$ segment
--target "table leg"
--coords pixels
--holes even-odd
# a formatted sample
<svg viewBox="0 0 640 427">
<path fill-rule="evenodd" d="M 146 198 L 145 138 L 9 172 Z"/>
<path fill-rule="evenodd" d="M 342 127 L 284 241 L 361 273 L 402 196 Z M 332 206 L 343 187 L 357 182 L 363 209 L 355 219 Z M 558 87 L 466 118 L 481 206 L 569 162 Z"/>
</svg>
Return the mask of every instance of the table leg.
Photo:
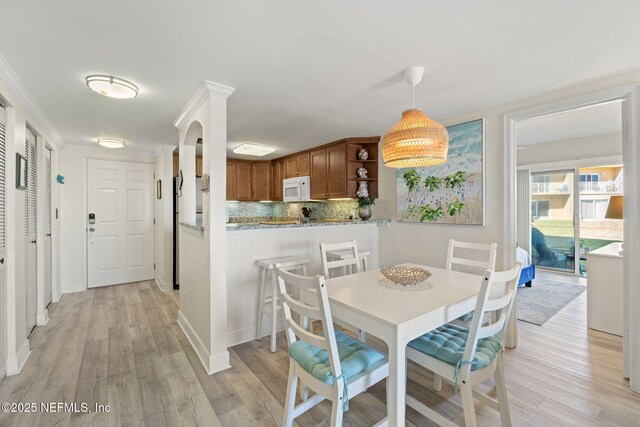
<svg viewBox="0 0 640 427">
<path fill-rule="evenodd" d="M 397 341 L 388 342 L 389 358 L 389 377 L 387 380 L 387 406 L 389 426 L 394 427 L 403 427 L 405 424 L 405 418 L 406 378 L 406 356 L 405 351 L 406 345 Z"/>
</svg>

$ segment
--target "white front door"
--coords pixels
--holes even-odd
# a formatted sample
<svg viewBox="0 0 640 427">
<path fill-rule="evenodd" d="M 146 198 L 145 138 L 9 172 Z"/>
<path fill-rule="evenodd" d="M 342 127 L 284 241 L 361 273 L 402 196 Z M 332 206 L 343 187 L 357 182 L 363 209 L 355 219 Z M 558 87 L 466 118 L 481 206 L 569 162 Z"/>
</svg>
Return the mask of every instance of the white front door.
<svg viewBox="0 0 640 427">
<path fill-rule="evenodd" d="M 154 189 L 153 164 L 99 160 L 89 159 L 88 164 L 88 204 L 87 208 L 88 260 L 88 288 L 154 279 L 154 232 L 153 228 L 154 210 Z"/>
<path fill-rule="evenodd" d="M 52 300 L 52 250 L 51 239 L 52 217 L 52 189 L 51 176 L 52 172 L 51 165 L 51 152 L 49 149 L 45 149 L 45 227 L 44 261 L 44 265 L 45 269 L 44 274 L 44 307 L 47 307 Z"/>
<path fill-rule="evenodd" d="M 27 137 L 25 143 L 25 156 L 27 160 L 27 178 L 24 203 L 25 203 L 25 225 L 26 271 L 26 319 L 27 335 L 29 335 L 36 324 L 37 300 L 37 252 L 36 248 L 37 229 L 36 195 L 37 193 L 37 187 L 36 164 L 37 160 L 35 135 L 27 128 Z"/>
</svg>

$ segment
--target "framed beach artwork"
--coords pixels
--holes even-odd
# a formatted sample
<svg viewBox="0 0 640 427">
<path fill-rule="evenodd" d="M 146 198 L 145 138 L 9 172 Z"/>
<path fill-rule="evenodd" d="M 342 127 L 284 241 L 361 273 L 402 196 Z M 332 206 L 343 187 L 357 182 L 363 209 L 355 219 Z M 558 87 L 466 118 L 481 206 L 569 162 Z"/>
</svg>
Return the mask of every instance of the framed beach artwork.
<svg viewBox="0 0 640 427">
<path fill-rule="evenodd" d="M 449 138 L 448 158 L 446 163 L 436 166 L 398 169 L 396 173 L 397 193 L 397 220 L 403 222 L 484 226 L 484 119 L 479 119 L 447 127 Z"/>
</svg>

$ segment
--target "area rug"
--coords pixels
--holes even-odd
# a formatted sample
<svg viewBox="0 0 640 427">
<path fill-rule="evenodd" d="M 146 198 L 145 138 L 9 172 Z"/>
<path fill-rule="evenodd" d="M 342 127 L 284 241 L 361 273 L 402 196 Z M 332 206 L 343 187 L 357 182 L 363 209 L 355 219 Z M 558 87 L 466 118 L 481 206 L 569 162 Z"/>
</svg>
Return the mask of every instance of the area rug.
<svg viewBox="0 0 640 427">
<path fill-rule="evenodd" d="M 588 288 L 585 286 L 553 280 L 541 279 L 534 279 L 532 288 L 522 287 L 518 288 L 517 301 L 517 311 L 518 319 L 530 323 L 541 326 L 568 304 L 584 292 Z"/>
</svg>

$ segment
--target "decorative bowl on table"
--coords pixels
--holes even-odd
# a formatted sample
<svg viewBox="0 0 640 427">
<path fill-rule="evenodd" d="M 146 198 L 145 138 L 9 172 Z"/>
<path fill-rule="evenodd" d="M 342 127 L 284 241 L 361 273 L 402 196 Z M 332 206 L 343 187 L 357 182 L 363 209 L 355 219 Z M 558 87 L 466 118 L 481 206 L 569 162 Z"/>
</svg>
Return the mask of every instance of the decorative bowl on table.
<svg viewBox="0 0 640 427">
<path fill-rule="evenodd" d="M 389 280 L 394 283 L 406 286 L 413 286 L 425 281 L 431 276 L 430 272 L 422 268 L 402 266 L 390 266 L 381 269 L 380 272 Z"/>
</svg>

